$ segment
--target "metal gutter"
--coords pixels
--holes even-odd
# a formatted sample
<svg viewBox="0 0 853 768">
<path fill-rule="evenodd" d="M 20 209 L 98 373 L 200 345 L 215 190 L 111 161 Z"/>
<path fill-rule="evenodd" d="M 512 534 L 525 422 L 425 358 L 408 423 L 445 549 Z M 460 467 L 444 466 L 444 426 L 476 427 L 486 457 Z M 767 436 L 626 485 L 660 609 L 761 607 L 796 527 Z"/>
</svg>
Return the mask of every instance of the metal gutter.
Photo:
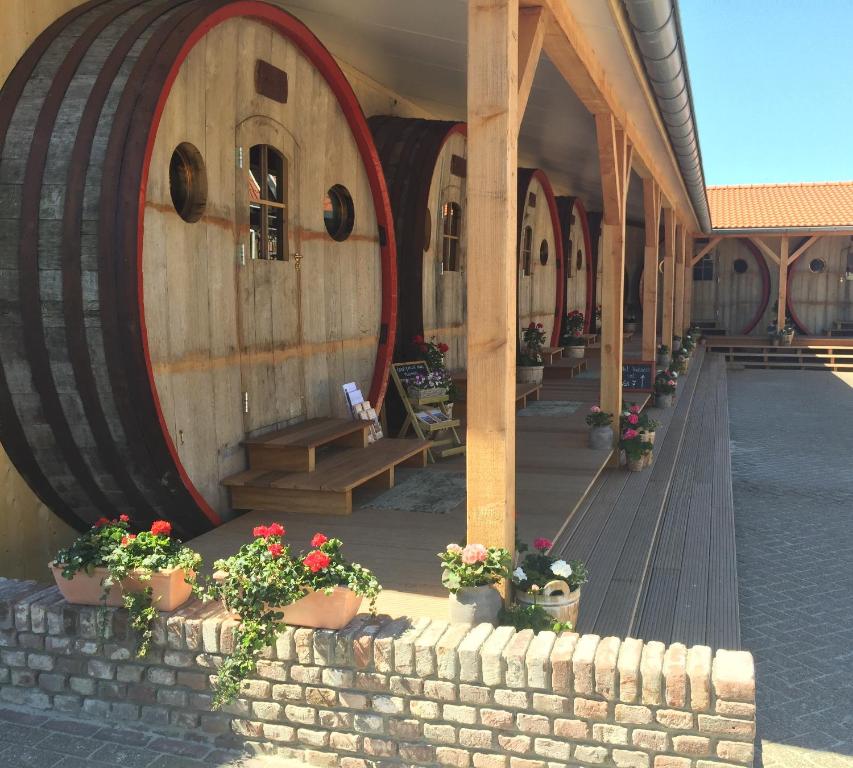
<svg viewBox="0 0 853 768">
<path fill-rule="evenodd" d="M 711 223 L 692 97 L 677 0 L 622 0 L 649 81 L 651 85 L 698 222 L 704 232 L 711 232 Z"/>
</svg>

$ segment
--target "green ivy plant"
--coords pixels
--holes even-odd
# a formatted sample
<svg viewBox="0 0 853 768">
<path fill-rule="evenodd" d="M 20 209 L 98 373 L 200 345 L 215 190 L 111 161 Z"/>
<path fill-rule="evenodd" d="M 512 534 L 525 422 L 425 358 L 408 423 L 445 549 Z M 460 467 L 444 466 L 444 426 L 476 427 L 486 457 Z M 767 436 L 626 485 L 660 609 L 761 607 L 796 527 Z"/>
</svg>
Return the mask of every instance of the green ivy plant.
<svg viewBox="0 0 853 768">
<path fill-rule="evenodd" d="M 532 629 L 536 632 L 545 631 L 551 631 L 555 632 L 570 631 L 574 628 L 572 622 L 561 622 L 549 614 L 540 604 L 524 604 L 514 603 L 508 607 L 502 608 L 498 615 L 498 621 L 500 625 L 513 627 L 518 631 L 526 629 Z"/>
</svg>

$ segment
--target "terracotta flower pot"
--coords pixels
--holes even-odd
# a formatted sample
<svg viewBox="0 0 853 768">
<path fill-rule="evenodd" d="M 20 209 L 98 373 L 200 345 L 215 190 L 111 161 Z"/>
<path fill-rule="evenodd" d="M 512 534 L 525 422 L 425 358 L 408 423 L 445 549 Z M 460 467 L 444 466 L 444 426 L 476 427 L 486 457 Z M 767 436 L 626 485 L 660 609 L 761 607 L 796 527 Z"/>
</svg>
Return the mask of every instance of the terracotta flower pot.
<svg viewBox="0 0 853 768">
<path fill-rule="evenodd" d="M 78 572 L 69 580 L 62 576 L 62 567 L 50 564 L 56 583 L 65 600 L 71 604 L 94 605 L 106 605 L 110 607 L 119 607 L 123 605 L 123 596 L 125 592 L 140 593 L 150 586 L 152 590 L 152 604 L 154 608 L 164 611 L 172 611 L 184 604 L 189 599 L 193 588 L 185 582 L 185 569 L 173 568 L 153 573 L 150 580 L 144 580 L 133 574 L 111 587 L 106 597 L 106 602 L 102 602 L 103 590 L 103 580 L 108 574 L 107 568 L 94 568 L 92 574 Z"/>
<path fill-rule="evenodd" d="M 503 604 L 503 599 L 494 586 L 489 585 L 470 587 L 462 587 L 457 592 L 449 594 L 449 619 L 451 623 L 477 624 L 486 622 L 496 624 L 498 614 Z"/>
<path fill-rule="evenodd" d="M 572 591 L 567 583 L 561 580 L 551 580 L 536 594 L 519 590 L 515 592 L 516 599 L 519 603 L 527 605 L 537 604 L 541 606 L 546 612 L 557 620 L 563 622 L 570 622 L 576 627 L 578 617 L 581 588 L 579 587 Z"/>
<path fill-rule="evenodd" d="M 543 380 L 543 376 L 544 366 L 526 366 L 518 365 L 516 369 L 517 378 L 517 382 L 541 384 Z"/>
<path fill-rule="evenodd" d="M 72 578 L 68 579 L 62 576 L 63 566 L 51 563 L 48 567 L 53 574 L 56 584 L 65 600 L 70 604 L 99 606 L 104 604 L 111 607 L 118 607 L 123 605 L 123 592 L 121 583 L 112 586 L 107 594 L 105 603 L 102 599 L 104 592 L 103 581 L 108 574 L 108 570 L 102 567 L 94 568 L 91 573 L 80 571 L 74 574 Z"/>
<path fill-rule="evenodd" d="M 192 586 L 185 581 L 187 574 L 183 568 L 172 568 L 154 572 L 149 580 L 140 579 L 137 575 L 140 571 L 135 571 L 126 579 L 122 581 L 122 587 L 125 592 L 137 593 L 145 590 L 149 585 L 152 589 L 152 606 L 157 609 L 168 612 L 174 610 L 184 604 L 190 597 L 192 593 Z M 195 576 L 191 571 L 189 577 Z"/>
<path fill-rule="evenodd" d="M 296 602 L 282 608 L 283 620 L 287 625 L 324 629 L 338 630 L 344 627 L 358 614 L 363 598 L 346 587 L 338 586 L 328 595 L 322 591 L 311 592 Z"/>
</svg>

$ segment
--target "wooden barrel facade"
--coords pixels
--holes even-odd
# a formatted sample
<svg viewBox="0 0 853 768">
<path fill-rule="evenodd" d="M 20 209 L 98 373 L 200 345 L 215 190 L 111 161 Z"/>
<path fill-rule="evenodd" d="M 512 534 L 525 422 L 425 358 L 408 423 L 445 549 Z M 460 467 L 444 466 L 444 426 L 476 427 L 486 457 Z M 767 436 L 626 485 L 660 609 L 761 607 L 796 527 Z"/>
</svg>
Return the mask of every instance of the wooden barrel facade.
<svg viewBox="0 0 853 768">
<path fill-rule="evenodd" d="M 466 368 L 466 285 L 465 281 L 466 225 L 466 129 L 463 123 L 375 115 L 368 120 L 383 167 L 391 201 L 397 246 L 399 298 L 397 346 L 397 359 L 410 359 L 412 338 L 417 335 L 447 343 L 450 348 L 445 356 L 449 369 L 458 370 Z"/>
<path fill-rule="evenodd" d="M 552 187 L 545 173 L 539 169 L 519 168 L 518 173 L 518 202 L 517 207 L 518 227 L 518 312 L 519 332 L 531 323 L 542 324 L 546 332 L 546 342 L 557 345 L 563 314 L 563 299 L 564 295 L 562 255 L 563 251 L 560 221 L 556 202 Z"/>
<path fill-rule="evenodd" d="M 589 225 L 586 208 L 578 197 L 558 196 L 556 202 L 560 223 L 563 246 L 563 269 L 565 284 L 565 290 L 563 302 L 563 317 L 574 310 L 584 312 L 585 324 L 584 331 L 588 333 L 593 311 L 593 284 L 594 270 L 592 249 Z"/>
<path fill-rule="evenodd" d="M 822 237 L 788 268 L 787 312 L 801 333 L 812 335 L 823 335 L 832 328 L 835 322 L 853 322 L 853 280 L 847 280 L 848 270 L 853 271 L 853 237 Z M 791 238 L 790 251 L 794 252 L 805 243 L 808 238 Z"/>
<path fill-rule="evenodd" d="M 355 379 L 376 403 L 383 397 L 394 336 L 396 273 L 390 205 L 372 139 L 355 96 L 332 57 L 301 23 L 271 4 L 249 0 L 89 0 L 59 19 L 34 42 L 0 90 L 0 272 L 0 438 L 18 470 L 45 503 L 71 524 L 84 527 L 99 516 L 126 512 L 140 523 L 166 516 L 184 537 L 208 530 L 229 513 L 220 479 L 246 466 L 241 443 L 247 434 L 311 416 L 344 412 L 341 384 Z"/>
</svg>

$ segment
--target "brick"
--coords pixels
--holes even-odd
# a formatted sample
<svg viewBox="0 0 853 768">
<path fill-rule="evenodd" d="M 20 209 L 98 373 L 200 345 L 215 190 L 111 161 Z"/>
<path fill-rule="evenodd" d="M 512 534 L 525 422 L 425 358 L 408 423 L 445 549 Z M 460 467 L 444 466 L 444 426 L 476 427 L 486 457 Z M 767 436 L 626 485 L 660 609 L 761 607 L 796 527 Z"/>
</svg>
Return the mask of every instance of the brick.
<svg viewBox="0 0 853 768">
<path fill-rule="evenodd" d="M 500 749 L 508 752 L 512 752 L 520 754 L 526 754 L 530 752 L 531 748 L 531 738 L 527 736 L 517 735 L 510 735 L 498 734 L 497 737 L 498 744 Z"/>
<path fill-rule="evenodd" d="M 361 744 L 361 737 L 353 734 L 338 732 L 332 732 L 329 738 L 329 745 L 331 749 L 347 752 L 355 752 L 359 751 Z"/>
<path fill-rule="evenodd" d="M 609 744 L 616 744 L 621 745 L 628 744 L 628 729 L 618 725 L 596 723 L 592 725 L 593 740 Z"/>
<path fill-rule="evenodd" d="M 316 629 L 313 634 L 313 653 L 314 663 L 319 666 L 331 666 L 334 662 L 336 632 L 326 629 Z"/>
<path fill-rule="evenodd" d="M 512 713 L 504 710 L 500 710 L 485 708 L 480 710 L 480 722 L 487 727 L 502 730 L 511 730 L 514 726 L 515 721 Z"/>
<path fill-rule="evenodd" d="M 354 716 L 352 713 L 326 710 L 319 710 L 318 717 L 319 724 L 326 728 L 340 731 L 353 729 Z"/>
<path fill-rule="evenodd" d="M 548 758 L 558 760 L 568 760 L 570 755 L 571 747 L 567 743 L 550 739 L 538 738 L 534 740 L 534 752 L 538 755 Z"/>
<path fill-rule="evenodd" d="M 375 637 L 373 645 L 374 667 L 378 672 L 389 674 L 395 672 L 394 653 L 395 640 L 401 636 L 410 626 L 410 620 L 404 617 L 396 619 L 384 625 Z"/>
<path fill-rule="evenodd" d="M 423 732 L 424 740 L 430 742 L 434 742 L 446 744 L 452 744 L 456 743 L 457 737 L 455 727 L 451 725 L 427 723 L 423 727 Z"/>
<path fill-rule="evenodd" d="M 195 654 L 187 651 L 167 650 L 164 654 L 164 663 L 168 666 L 184 668 L 193 666 L 195 659 Z"/>
<path fill-rule="evenodd" d="M 272 681 L 283 682 L 288 679 L 288 665 L 282 662 L 266 660 L 258 660 L 255 673 L 259 677 Z"/>
<path fill-rule="evenodd" d="M 320 752 L 314 749 L 306 749 L 304 753 L 304 758 L 306 763 L 317 768 L 339 768 L 339 756 L 335 753 Z"/>
<path fill-rule="evenodd" d="M 694 712 L 710 710 L 711 705 L 711 675 L 712 653 L 711 648 L 707 646 L 693 646 L 687 651 L 686 670 L 690 685 L 690 707 Z"/>
<path fill-rule="evenodd" d="M 88 662 L 88 673 L 91 677 L 102 680 L 110 680 L 114 678 L 116 673 L 116 665 L 114 664 L 97 659 L 93 659 Z"/>
<path fill-rule="evenodd" d="M 603 720 L 607 719 L 608 706 L 607 702 L 580 698 L 574 699 L 574 713 L 578 718 Z"/>
<path fill-rule="evenodd" d="M 673 748 L 675 752 L 686 755 L 697 756 L 704 756 L 710 754 L 710 740 L 704 737 L 691 735 L 675 735 L 672 739 Z"/>
<path fill-rule="evenodd" d="M 663 731 L 644 729 L 634 729 L 631 735 L 632 745 L 659 752 L 667 751 L 669 744 L 669 737 L 667 733 Z"/>
<path fill-rule="evenodd" d="M 416 717 L 427 720 L 434 719 L 438 719 L 440 715 L 440 705 L 434 701 L 415 700 L 411 700 L 409 704 L 411 714 Z"/>
<path fill-rule="evenodd" d="M 399 752 L 400 758 L 404 761 L 410 761 L 424 763 L 431 763 L 435 761 L 436 757 L 436 752 L 434 747 L 428 745 L 401 743 L 399 746 Z"/>
<path fill-rule="evenodd" d="M 306 687 L 305 692 L 305 699 L 307 703 L 313 706 L 329 707 L 333 707 L 337 705 L 338 695 L 335 689 L 314 687 Z M 379 698 L 384 700 L 383 697 Z"/>
<path fill-rule="evenodd" d="M 571 739 L 590 739 L 590 725 L 584 721 L 573 719 L 556 719 L 554 722 L 554 735 Z"/>
<path fill-rule="evenodd" d="M 595 653 L 595 670 L 594 674 L 596 692 L 605 699 L 612 700 L 616 698 L 618 685 L 617 670 L 617 662 L 621 640 L 617 637 L 607 637 L 600 641 Z"/>
<path fill-rule="evenodd" d="M 379 734 L 385 733 L 385 723 L 383 718 L 378 715 L 363 713 L 355 714 L 354 721 L 354 727 L 356 731 L 360 733 Z M 368 740 L 365 738 L 365 751 L 367 751 L 366 746 Z"/>
<path fill-rule="evenodd" d="M 373 668 L 374 654 L 374 641 L 381 630 L 383 626 L 381 620 L 373 620 L 367 622 L 353 634 L 352 647 L 352 653 L 353 665 L 358 669 L 365 670 Z"/>
<path fill-rule="evenodd" d="M 428 698 L 440 701 L 451 702 L 457 701 L 458 693 L 456 684 L 447 681 L 423 680 L 424 696 Z"/>
<path fill-rule="evenodd" d="M 90 696 L 94 694 L 96 682 L 92 679 L 87 677 L 69 677 L 69 686 L 72 691 L 83 696 Z"/>
<path fill-rule="evenodd" d="M 294 705 L 285 705 L 285 715 L 287 719 L 293 722 L 304 724 L 315 724 L 317 717 L 317 712 L 314 708 Z"/>
<path fill-rule="evenodd" d="M 732 738 L 750 739 L 751 741 L 755 736 L 755 723 L 751 721 L 742 720 L 717 716 L 700 714 L 698 718 L 700 732 Z"/>
<path fill-rule="evenodd" d="M 295 629 L 292 627 L 288 627 L 279 631 L 276 637 L 275 646 L 275 659 L 281 661 L 294 661 L 296 657 L 294 638 Z"/>
<path fill-rule="evenodd" d="M 415 719 L 391 718 L 388 723 L 388 731 L 390 735 L 399 740 L 412 741 L 420 739 L 422 734 L 422 725 L 420 721 Z"/>
<path fill-rule="evenodd" d="M 329 738 L 329 733 L 325 731 L 313 729 L 299 728 L 297 731 L 297 740 L 301 743 L 307 746 L 320 748 L 328 746 Z"/>
<path fill-rule="evenodd" d="M 417 639 L 430 624 L 430 619 L 420 619 L 393 641 L 394 649 L 394 669 L 398 674 L 410 676 L 415 674 L 415 643 Z"/>
<path fill-rule="evenodd" d="M 415 664 L 415 672 L 420 677 L 430 677 L 436 675 L 436 667 L 435 646 L 446 630 L 448 625 L 444 622 L 437 621 L 430 624 L 416 639 L 414 644 Z"/>
<path fill-rule="evenodd" d="M 456 722 L 464 724 L 475 724 L 477 721 L 477 711 L 474 707 L 458 705 L 443 704 L 442 718 L 451 722 Z"/>
<path fill-rule="evenodd" d="M 474 768 L 506 768 L 508 764 L 508 759 L 506 756 L 475 753 L 472 757 L 472 760 Z"/>
<path fill-rule="evenodd" d="M 263 736 L 272 741 L 280 743 L 289 743 L 296 740 L 296 729 L 290 726 L 266 723 L 263 726 Z"/>
<path fill-rule="evenodd" d="M 617 668 L 619 691 L 619 701 L 627 703 L 639 702 L 641 690 L 640 666 L 643 647 L 643 642 L 635 638 L 626 638 L 620 645 L 617 663 Z"/>
<path fill-rule="evenodd" d="M 505 664 L 503 656 L 504 650 L 515 635 L 515 628 L 502 626 L 497 628 L 488 638 L 482 647 L 481 655 L 482 671 L 482 681 L 487 685 L 494 687 L 503 685 L 505 677 Z"/>
<path fill-rule="evenodd" d="M 477 686 L 466 684 L 459 684 L 459 699 L 460 703 L 466 704 L 485 705 L 491 703 L 491 689 L 484 686 Z"/>
<path fill-rule="evenodd" d="M 51 693 L 61 693 L 66 689 L 66 676 L 43 672 L 38 677 L 38 684 L 41 689 Z"/>
<path fill-rule="evenodd" d="M 751 703 L 755 703 L 755 678 L 753 658 L 750 652 L 718 650 L 712 664 L 712 681 L 716 698 L 731 701 L 737 701 Z"/>
<path fill-rule="evenodd" d="M 481 660 L 481 651 L 483 646 L 494 631 L 494 627 L 487 622 L 474 627 L 460 644 L 458 649 L 459 669 L 459 679 L 465 682 L 478 682 L 482 681 Z"/>
<path fill-rule="evenodd" d="M 544 760 L 522 758 L 515 756 L 510 756 L 510 768 L 547 768 L 546 764 Z"/>
<path fill-rule="evenodd" d="M 293 665 L 290 669 L 290 677 L 292 681 L 303 684 L 316 685 L 322 683 L 322 674 L 323 670 L 321 668 L 312 666 L 308 667 L 300 665 Z"/>
<path fill-rule="evenodd" d="M 572 659 L 579 637 L 578 633 L 570 632 L 562 632 L 557 638 L 551 653 L 550 661 L 551 671 L 551 689 L 557 693 L 569 693 L 573 691 Z"/>
<path fill-rule="evenodd" d="M 575 747 L 574 760 L 597 764 L 604 763 L 608 756 L 608 752 L 606 748 L 596 746 L 580 745 Z"/>
<path fill-rule="evenodd" d="M 301 686 L 293 684 L 277 684 L 272 687 L 272 698 L 276 700 L 300 701 L 304 700 L 304 690 Z M 367 698 L 360 694 L 346 694 L 347 696 L 358 697 L 364 701 L 363 707 L 367 706 Z M 343 699 L 344 693 L 342 692 L 339 697 L 343 706 L 356 707 L 351 703 L 344 704 Z"/>
<path fill-rule="evenodd" d="M 374 696 L 372 699 L 372 707 L 375 711 L 387 714 L 402 714 L 405 710 L 405 700 L 399 697 L 387 696 Z M 329 705 L 332 706 L 334 702 Z"/>
<path fill-rule="evenodd" d="M 355 676 L 354 685 L 358 689 L 380 692 L 387 691 L 389 687 L 389 678 L 381 673 L 365 672 L 356 672 Z"/>
<path fill-rule="evenodd" d="M 170 686 L 175 684 L 177 675 L 176 670 L 170 670 L 157 667 L 152 667 L 147 670 L 146 677 L 148 681 L 156 685 L 161 685 Z"/>
<path fill-rule="evenodd" d="M 177 707 L 186 707 L 188 703 L 188 695 L 186 691 L 179 689 L 166 688 L 157 690 L 157 703 Z"/>
<path fill-rule="evenodd" d="M 685 730 L 693 729 L 694 725 L 694 717 L 692 713 L 678 710 L 658 710 L 656 714 L 656 721 L 667 728 Z"/>
<path fill-rule="evenodd" d="M 515 691 L 507 689 L 495 689 L 493 692 L 495 703 L 500 706 L 521 709 L 528 709 L 530 706 L 530 695 L 523 691 Z"/>
<path fill-rule="evenodd" d="M 436 760 L 441 766 L 451 766 L 454 768 L 468 768 L 471 762 L 471 756 L 467 751 L 460 749 L 448 747 L 438 747 L 435 752 Z"/>
<path fill-rule="evenodd" d="M 527 687 L 534 689 L 545 690 L 550 688 L 551 680 L 550 656 L 557 638 L 556 633 L 549 631 L 542 631 L 535 635 L 527 651 L 525 662 L 527 673 Z"/>
<path fill-rule="evenodd" d="M 664 655 L 663 668 L 665 691 L 665 700 L 668 707 L 683 708 L 687 705 L 687 685 L 686 662 L 687 651 L 685 645 L 681 643 L 674 643 L 667 648 Z"/>
<path fill-rule="evenodd" d="M 424 680 L 412 677 L 404 677 L 396 675 L 389 678 L 389 689 L 392 694 L 406 697 L 413 696 L 422 697 L 424 694 Z"/>
<path fill-rule="evenodd" d="M 436 661 L 438 678 L 454 681 L 458 679 L 459 671 L 458 648 L 469 632 L 469 626 L 457 624 L 448 627 L 436 645 Z"/>
<path fill-rule="evenodd" d="M 756 714 L 756 709 L 754 704 L 739 702 L 730 702 L 722 700 L 716 701 L 715 710 L 717 714 L 732 717 L 748 719 L 754 719 Z"/>
<path fill-rule="evenodd" d="M 538 693 L 533 693 L 533 709 L 539 712 L 551 714 L 563 714 L 571 711 L 569 698 L 561 696 Z"/>
<path fill-rule="evenodd" d="M 516 633 L 504 649 L 503 656 L 505 667 L 505 678 L 507 687 L 523 688 L 527 687 L 527 679 L 525 661 L 527 651 L 534 637 L 533 629 L 526 629 Z"/>
<path fill-rule="evenodd" d="M 130 683 L 137 683 L 141 682 L 145 669 L 144 667 L 136 665 L 127 665 L 123 664 L 116 667 L 116 678 L 119 682 Z"/>
<path fill-rule="evenodd" d="M 662 673 L 665 648 L 664 644 L 658 641 L 653 641 L 645 644 L 641 655 L 641 662 L 640 666 L 642 683 L 641 690 L 643 704 L 659 705 L 663 703 L 663 678 Z"/>
<path fill-rule="evenodd" d="M 650 762 L 650 758 L 646 753 L 619 749 L 612 750 L 612 759 L 617 768 L 649 768 Z"/>
<path fill-rule="evenodd" d="M 672 756 L 659 755 L 654 758 L 653 768 L 691 768 L 691 759 Z"/>
<path fill-rule="evenodd" d="M 313 630 L 308 628 L 298 628 L 294 630 L 293 639 L 296 657 L 300 664 L 305 665 L 309 665 L 313 664 Z"/>
<path fill-rule="evenodd" d="M 572 658 L 572 669 L 575 692 L 579 694 L 591 694 L 595 692 L 595 683 L 594 670 L 595 655 L 600 638 L 596 635 L 583 635 L 579 639 Z"/>
<path fill-rule="evenodd" d="M 546 716 L 519 713 L 516 718 L 516 723 L 518 730 L 527 733 L 546 735 L 550 733 L 550 722 Z"/>
<path fill-rule="evenodd" d="M 494 737 L 493 732 L 486 730 L 478 729 L 460 728 L 459 733 L 459 743 L 461 746 L 479 749 L 488 749 L 492 748 Z"/>
<path fill-rule="evenodd" d="M 278 703 L 266 701 L 256 701 L 251 704 L 253 716 L 260 720 L 268 720 L 275 721 L 281 718 L 285 711 L 284 707 Z"/>
<path fill-rule="evenodd" d="M 752 765 L 754 757 L 754 749 L 752 743 L 735 742 L 722 740 L 717 743 L 716 752 L 717 756 L 725 760 Z"/>
<path fill-rule="evenodd" d="M 263 734 L 263 723 L 237 718 L 233 720 L 231 725 L 233 732 L 239 736 L 252 737 L 261 737 Z"/>
<path fill-rule="evenodd" d="M 35 687 L 36 684 L 37 672 L 27 669 L 13 669 L 11 672 L 11 681 L 14 686 Z"/>
</svg>

